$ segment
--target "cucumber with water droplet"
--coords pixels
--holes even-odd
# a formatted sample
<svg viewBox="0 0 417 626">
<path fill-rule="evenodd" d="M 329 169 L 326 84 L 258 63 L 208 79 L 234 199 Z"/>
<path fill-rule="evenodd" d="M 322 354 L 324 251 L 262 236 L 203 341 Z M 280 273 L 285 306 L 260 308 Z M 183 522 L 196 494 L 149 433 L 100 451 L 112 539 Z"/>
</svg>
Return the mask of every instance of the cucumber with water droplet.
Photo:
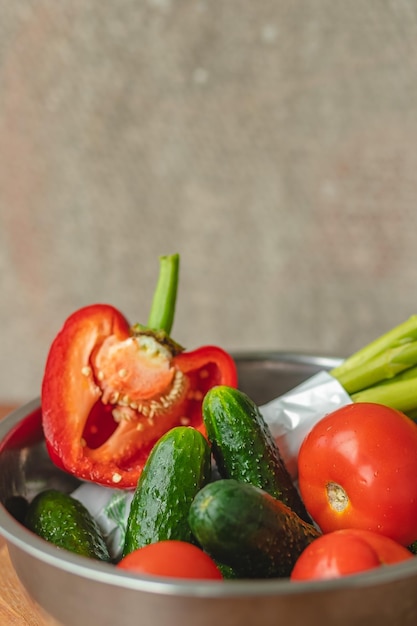
<svg viewBox="0 0 417 626">
<path fill-rule="evenodd" d="M 189 509 L 196 494 L 211 479 L 211 452 L 208 442 L 200 432 L 192 427 L 179 426 L 171 429 L 160 438 L 152 449 L 138 481 L 130 508 L 127 525 L 123 554 L 125 556 L 132 551 L 150 543 L 171 539 L 186 541 L 196 543 L 188 522 Z"/>
<path fill-rule="evenodd" d="M 300 517 L 310 523 L 311 519 L 285 465 L 275 441 L 258 407 L 250 397 L 240 390 L 223 385 L 210 388 L 203 401 L 203 419 L 214 458 L 221 478 L 232 478 L 242 482 L 249 483 L 262 489 L 291 508 Z"/>
<path fill-rule="evenodd" d="M 110 561 L 109 551 L 101 531 L 97 523 L 85 506 L 78 500 L 70 495 L 54 489 L 48 489 L 37 494 L 28 506 L 24 522 L 26 527 L 39 536 L 60 548 L 91 558 L 106 561 Z"/>
<path fill-rule="evenodd" d="M 194 534 L 200 545 L 212 558 L 230 568 L 236 578 L 261 578 L 288 577 L 302 551 L 313 541 L 320 536 L 320 532 L 311 524 L 305 522 L 285 504 L 253 485 L 232 479 L 221 479 L 204 486 L 196 496 L 190 508 L 189 521 Z"/>
</svg>

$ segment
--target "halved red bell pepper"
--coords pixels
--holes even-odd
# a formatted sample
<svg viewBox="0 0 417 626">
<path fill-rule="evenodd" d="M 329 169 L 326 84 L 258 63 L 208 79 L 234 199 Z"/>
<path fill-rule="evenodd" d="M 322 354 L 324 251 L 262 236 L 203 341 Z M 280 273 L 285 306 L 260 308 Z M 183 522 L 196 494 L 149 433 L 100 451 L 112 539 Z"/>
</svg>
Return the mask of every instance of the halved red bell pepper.
<svg viewBox="0 0 417 626">
<path fill-rule="evenodd" d="M 134 488 L 151 449 L 160 436 L 175 425 L 186 424 L 204 431 L 201 407 L 204 395 L 214 384 L 237 385 L 236 365 L 230 354 L 216 346 L 204 346 L 192 351 L 186 351 L 169 338 L 175 304 L 178 268 L 178 254 L 161 258 L 161 271 L 147 328 L 137 325 L 131 326 L 120 311 L 108 304 L 96 304 L 82 308 L 69 316 L 51 346 L 46 363 L 41 392 L 42 421 L 47 447 L 52 460 L 60 467 L 82 479 L 119 488 Z"/>
</svg>

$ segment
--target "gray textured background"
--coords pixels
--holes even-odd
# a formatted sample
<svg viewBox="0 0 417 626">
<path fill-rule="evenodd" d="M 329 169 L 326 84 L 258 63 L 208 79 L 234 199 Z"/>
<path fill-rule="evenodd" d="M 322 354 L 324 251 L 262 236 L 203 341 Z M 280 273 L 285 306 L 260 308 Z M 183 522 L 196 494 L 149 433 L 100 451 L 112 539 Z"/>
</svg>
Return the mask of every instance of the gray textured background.
<svg viewBox="0 0 417 626">
<path fill-rule="evenodd" d="M 285 0 L 119 0 L 113 3 L 96 0 L 0 0 L 0 186 L 1 352 L 0 399 L 26 401 L 38 393 L 48 346 L 68 314 L 83 305 L 102 300 L 118 306 L 133 321 L 146 321 L 161 255 L 179 251 L 183 262 L 174 337 L 189 348 L 216 342 L 229 349 L 280 349 L 345 355 L 417 311 L 417 210 L 417 3 L 402 1 Z"/>
</svg>

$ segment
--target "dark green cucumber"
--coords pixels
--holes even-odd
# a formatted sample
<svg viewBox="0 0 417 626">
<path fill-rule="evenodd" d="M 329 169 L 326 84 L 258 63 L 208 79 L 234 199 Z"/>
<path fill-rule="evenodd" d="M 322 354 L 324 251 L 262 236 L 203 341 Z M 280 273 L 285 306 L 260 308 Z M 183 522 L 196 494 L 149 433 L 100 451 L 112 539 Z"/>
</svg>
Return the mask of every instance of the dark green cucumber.
<svg viewBox="0 0 417 626">
<path fill-rule="evenodd" d="M 98 524 L 82 503 L 68 494 L 52 489 L 48 489 L 38 494 L 30 503 L 25 516 L 25 526 L 39 536 L 58 547 L 83 556 L 105 561 L 110 561 L 108 549 Z"/>
<path fill-rule="evenodd" d="M 417 540 L 408 546 L 408 548 L 412 554 L 417 555 Z"/>
<path fill-rule="evenodd" d="M 222 385 L 210 389 L 203 400 L 203 419 L 219 473 L 222 478 L 233 478 L 256 486 L 264 490 L 290 507 L 306 522 L 312 521 L 292 480 L 273 437 L 257 406 L 248 395 L 237 389 Z"/>
<path fill-rule="evenodd" d="M 232 479 L 220 479 L 205 486 L 196 496 L 190 508 L 189 521 L 192 530 L 201 547 L 215 560 L 231 568 L 237 578 L 263 578 L 288 577 L 301 553 L 320 533 L 313 525 L 304 521 L 287 506 L 258 487 Z"/>
<path fill-rule="evenodd" d="M 123 556 L 147 544 L 169 539 L 175 539 L 195 543 L 188 521 L 189 508 L 197 492 L 207 483 L 211 476 L 211 452 L 207 441 L 203 435 L 194 428 L 179 426 L 170 430 L 157 441 L 150 454 L 139 479 L 130 508 L 127 525 Z"/>
</svg>

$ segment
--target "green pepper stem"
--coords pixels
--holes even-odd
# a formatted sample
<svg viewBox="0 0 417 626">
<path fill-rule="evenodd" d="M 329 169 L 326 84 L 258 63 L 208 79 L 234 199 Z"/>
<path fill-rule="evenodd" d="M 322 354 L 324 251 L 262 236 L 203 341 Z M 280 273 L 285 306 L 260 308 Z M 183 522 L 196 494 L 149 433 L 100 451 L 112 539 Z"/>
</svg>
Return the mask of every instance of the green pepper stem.
<svg viewBox="0 0 417 626">
<path fill-rule="evenodd" d="M 160 256 L 160 269 L 157 283 L 152 302 L 150 313 L 148 318 L 147 327 L 152 330 L 159 331 L 164 331 L 169 335 L 173 325 L 175 313 L 176 301 L 178 287 L 179 267 L 179 254 Z"/>
</svg>

